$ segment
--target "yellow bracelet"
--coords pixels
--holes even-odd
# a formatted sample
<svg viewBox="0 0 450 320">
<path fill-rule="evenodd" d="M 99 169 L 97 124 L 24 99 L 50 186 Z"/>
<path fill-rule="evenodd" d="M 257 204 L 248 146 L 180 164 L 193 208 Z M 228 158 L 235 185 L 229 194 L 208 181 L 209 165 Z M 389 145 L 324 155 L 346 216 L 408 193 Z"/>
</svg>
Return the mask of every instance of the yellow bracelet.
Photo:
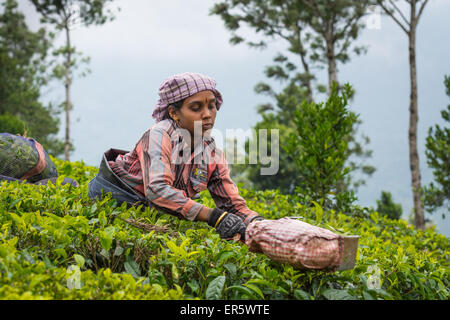
<svg viewBox="0 0 450 320">
<path fill-rule="evenodd" d="M 213 227 L 216 228 L 225 215 L 229 213 L 225 211 L 218 219 L 216 222 L 215 226 Z"/>
</svg>

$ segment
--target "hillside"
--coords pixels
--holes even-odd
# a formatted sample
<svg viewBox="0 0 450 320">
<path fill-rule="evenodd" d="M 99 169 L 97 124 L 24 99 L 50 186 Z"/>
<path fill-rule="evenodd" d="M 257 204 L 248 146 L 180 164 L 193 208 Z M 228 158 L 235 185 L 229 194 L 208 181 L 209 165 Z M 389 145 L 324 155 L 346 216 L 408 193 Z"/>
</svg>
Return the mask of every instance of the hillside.
<svg viewBox="0 0 450 320">
<path fill-rule="evenodd" d="M 420 231 L 402 220 L 390 220 L 366 208 L 354 207 L 351 212 L 324 212 L 318 204 L 308 207 L 300 205 L 294 196 L 287 196 L 274 191 L 239 190 L 249 207 L 270 220 L 293 215 L 303 221 L 341 233 L 360 235 L 358 262 L 353 270 L 332 273 L 295 270 L 289 266 L 276 263 L 262 255 L 249 252 L 245 244 L 223 241 L 206 223 L 185 221 L 147 209 L 119 207 L 108 195 L 103 201 L 93 202 L 87 196 L 87 183 L 96 174 L 97 168 L 85 166 L 83 162 L 64 162 L 53 158 L 60 175 L 75 178 L 81 185 L 77 188 L 59 185 L 39 186 L 0 182 L 0 299 L 253 299 L 449 299 L 449 239 L 433 230 Z M 210 207 L 216 206 L 208 192 L 204 191 L 198 201 Z"/>
</svg>

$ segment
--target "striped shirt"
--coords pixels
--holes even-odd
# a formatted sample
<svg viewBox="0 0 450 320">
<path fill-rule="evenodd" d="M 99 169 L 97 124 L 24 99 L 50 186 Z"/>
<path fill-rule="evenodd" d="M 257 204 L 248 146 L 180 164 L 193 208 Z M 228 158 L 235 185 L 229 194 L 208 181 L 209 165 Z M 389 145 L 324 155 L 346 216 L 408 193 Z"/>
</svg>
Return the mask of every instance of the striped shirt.
<svg viewBox="0 0 450 320">
<path fill-rule="evenodd" d="M 132 151 L 124 155 L 119 155 L 115 161 L 109 161 L 110 168 L 128 185 L 138 193 L 146 197 L 149 202 L 157 207 L 163 208 L 165 212 L 193 221 L 204 206 L 191 198 L 208 187 L 208 189 L 217 207 L 221 209 L 240 216 L 243 220 L 258 214 L 247 207 L 245 200 L 241 197 L 235 184 L 231 179 L 224 152 L 216 147 L 214 140 L 211 136 L 205 136 L 202 141 L 189 156 L 182 153 L 191 150 L 180 133 L 176 124 L 172 119 L 166 119 L 157 123 L 145 132 Z"/>
</svg>

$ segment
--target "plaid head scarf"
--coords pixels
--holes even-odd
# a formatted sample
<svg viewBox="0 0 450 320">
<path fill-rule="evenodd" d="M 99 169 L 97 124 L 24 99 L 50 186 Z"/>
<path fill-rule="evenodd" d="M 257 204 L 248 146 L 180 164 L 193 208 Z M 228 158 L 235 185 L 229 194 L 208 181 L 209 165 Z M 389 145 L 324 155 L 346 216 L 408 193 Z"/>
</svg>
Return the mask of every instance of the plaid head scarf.
<svg viewBox="0 0 450 320">
<path fill-rule="evenodd" d="M 152 116 L 158 122 L 162 120 L 167 111 L 167 108 L 172 104 L 202 91 L 209 90 L 213 92 L 217 101 L 216 106 L 218 111 L 223 101 L 221 94 L 216 88 L 216 81 L 210 77 L 197 73 L 189 73 L 178 74 L 168 78 L 163 82 L 159 89 L 159 95 L 160 97 L 154 110 Z"/>
</svg>

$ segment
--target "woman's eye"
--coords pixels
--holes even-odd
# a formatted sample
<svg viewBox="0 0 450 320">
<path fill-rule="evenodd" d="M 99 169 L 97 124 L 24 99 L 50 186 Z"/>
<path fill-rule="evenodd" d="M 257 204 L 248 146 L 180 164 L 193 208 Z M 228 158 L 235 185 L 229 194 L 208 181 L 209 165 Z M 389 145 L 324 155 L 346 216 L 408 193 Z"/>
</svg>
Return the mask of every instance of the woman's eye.
<svg viewBox="0 0 450 320">
<path fill-rule="evenodd" d="M 191 110 L 195 112 L 197 112 L 201 111 L 202 107 L 198 106 L 195 106 L 191 107 Z M 216 103 L 213 103 L 208 106 L 208 107 L 210 110 L 216 108 Z"/>
</svg>

